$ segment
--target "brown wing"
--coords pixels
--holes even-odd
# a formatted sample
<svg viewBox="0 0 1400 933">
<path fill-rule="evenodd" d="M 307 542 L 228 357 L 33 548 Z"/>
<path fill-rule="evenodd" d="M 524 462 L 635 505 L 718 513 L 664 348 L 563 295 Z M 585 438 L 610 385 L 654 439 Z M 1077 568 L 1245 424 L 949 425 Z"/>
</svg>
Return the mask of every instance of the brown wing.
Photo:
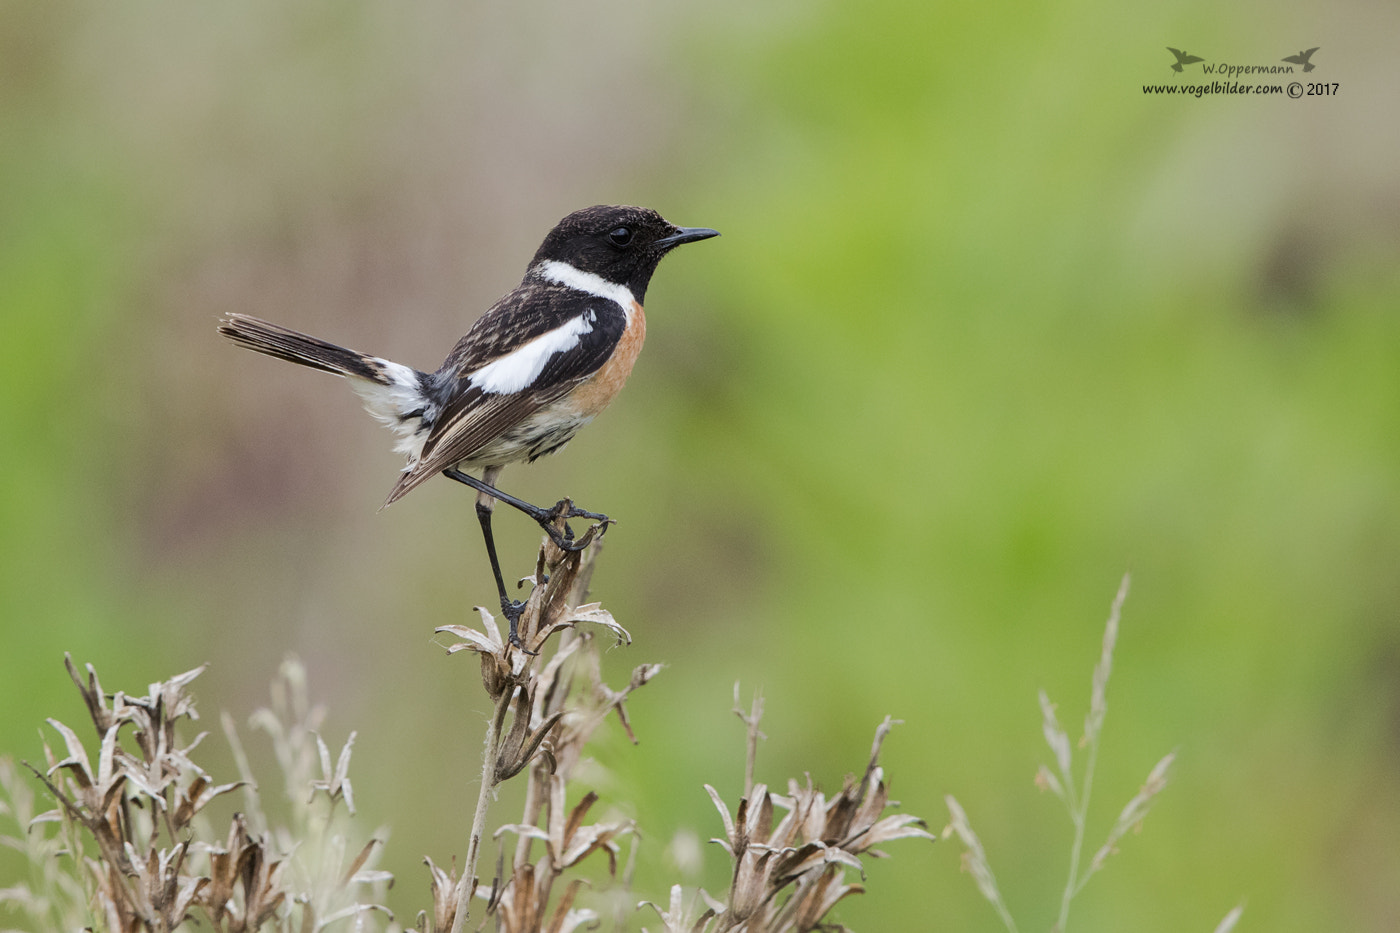
<svg viewBox="0 0 1400 933">
<path fill-rule="evenodd" d="M 388 496 L 385 505 L 391 504 L 431 477 L 467 458 L 499 437 L 513 426 L 527 419 L 541 408 L 567 394 L 573 383 L 553 385 L 543 389 L 505 395 L 489 395 L 473 389 L 454 401 L 435 426 L 419 460 L 402 474 Z"/>
<path fill-rule="evenodd" d="M 444 388 L 443 410 L 435 419 L 418 461 L 401 475 L 385 504 L 394 502 L 428 478 L 476 454 L 542 408 L 560 400 L 604 365 L 615 349 L 628 322 L 625 314 L 615 303 L 589 296 L 569 302 L 576 318 L 585 314 L 589 329 L 576 335 L 576 343 L 568 349 L 555 353 L 543 362 L 531 385 L 515 393 L 488 393 L 471 384 L 472 373 L 493 360 L 465 341 L 434 376 Z M 537 328 L 517 330 L 512 341 L 499 339 L 500 328 L 488 332 L 478 341 L 510 348 L 495 359 L 519 349 L 526 341 L 522 335 L 537 336 Z M 478 362 L 468 371 L 466 359 Z"/>
</svg>

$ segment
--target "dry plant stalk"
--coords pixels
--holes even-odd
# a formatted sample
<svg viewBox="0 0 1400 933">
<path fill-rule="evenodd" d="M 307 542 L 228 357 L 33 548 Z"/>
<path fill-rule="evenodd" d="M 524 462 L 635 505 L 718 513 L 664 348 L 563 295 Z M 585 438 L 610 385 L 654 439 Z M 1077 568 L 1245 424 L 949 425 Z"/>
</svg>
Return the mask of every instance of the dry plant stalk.
<svg viewBox="0 0 1400 933">
<path fill-rule="evenodd" d="M 375 844 L 371 839 L 347 865 L 336 813 L 339 802 L 350 806 L 349 744 L 334 769 L 320 736 L 321 780 L 305 771 L 292 792 L 302 815 L 292 826 L 270 831 L 246 769 L 242 780 L 219 784 L 190 757 L 206 733 L 182 743 L 179 726 L 198 718 L 188 686 L 204 670 L 203 666 L 152 686 L 144 697 L 105 693 L 91 664 L 83 677 L 68 656 L 66 666 L 83 697 L 98 739 L 95 759 L 76 732 L 57 720 L 47 720 L 63 740 L 63 758 L 45 744 L 45 769 L 29 767 L 59 804 L 59 809 L 34 815 L 31 799 L 9 773 L 0 774 L 9 803 L 3 811 L 16 821 L 20 833 L 0 841 L 29 853 L 35 877 L 0 894 L 41 928 L 87 928 L 128 933 L 171 930 L 200 919 L 221 933 L 265 929 L 318 929 L 333 920 L 383 909 L 360 901 L 361 887 L 380 888 L 389 876 L 366 867 Z M 273 738 L 280 758 L 294 762 L 313 734 L 304 724 L 267 715 L 282 728 Z M 249 792 L 247 814 L 234 814 L 225 832 L 217 832 L 203 811 L 215 800 L 242 788 Z M 293 662 L 283 672 L 305 681 Z"/>
<path fill-rule="evenodd" d="M 875 846 L 902 838 L 935 839 L 922 820 L 910 815 L 884 815 L 892 805 L 878 760 L 881 746 L 896 721 L 887 717 L 876 731 L 868 762 L 859 779 L 848 775 L 841 792 L 829 800 L 810 781 L 788 780 L 788 795 L 776 795 L 761 783 L 748 789 L 733 817 L 715 788 L 704 785 L 721 817 L 726 837 L 712 840 L 726 850 L 732 861 L 731 883 L 725 900 L 719 902 L 703 891 L 699 892 L 710 908 L 693 922 L 683 914 L 679 889 L 673 888 L 669 911 L 650 905 L 662 919 L 669 933 L 700 933 L 732 931 L 747 933 L 804 933 L 826 925 L 825 917 L 845 896 L 864 892 L 864 885 L 844 883 L 846 868 L 865 874 L 859 856 L 888 857 Z M 750 758 L 745 774 L 751 775 L 762 704 L 757 698 L 750 713 L 734 710 L 748 727 Z M 787 812 L 774 826 L 775 806 Z"/>
<path fill-rule="evenodd" d="M 615 714 L 635 743 L 624 703 L 630 694 L 658 674 L 662 665 L 646 664 L 635 668 L 627 685 L 616 692 L 602 682 L 592 633 L 577 628 L 586 623 L 603 626 L 622 644 L 630 643 L 630 635 L 600 605 L 583 603 L 601 541 L 580 551 L 562 551 L 546 538 L 538 554 L 532 589 L 517 626 L 523 650 L 503 637 L 492 614 L 480 607 L 481 628 L 451 625 L 436 630 L 462 639 L 448 647 L 448 652 L 472 651 L 480 657 L 482 685 L 494 705 L 484 741 L 483 766 L 462 874 L 458 878 L 432 864 L 433 915 L 420 914 L 419 929 L 436 933 L 460 933 L 469 918 L 472 897 L 481 897 L 503 932 L 545 930 L 562 933 L 598 919 L 593 911 L 573 907 L 582 881 L 569 882 L 551 911 L 550 898 L 561 876 L 596 851 L 605 853 L 615 876 L 620 839 L 634 829 L 628 821 L 583 822 L 598 798 L 591 791 L 569 810 L 565 792 L 587 742 L 609 714 Z M 498 828 L 495 837 L 511 832 L 518 838 L 510 865 L 502 864 L 492 885 L 482 885 L 477 868 L 486 830 L 486 816 L 499 784 L 525 771 L 528 778 L 521 821 Z M 580 697 L 571 707 L 567 703 L 581 681 Z"/>
<path fill-rule="evenodd" d="M 473 651 L 480 657 L 483 687 L 496 706 L 488 723 L 481 782 L 463 872 L 459 879 L 433 865 L 433 916 L 419 915 L 420 931 L 458 933 L 466 925 L 471 896 L 482 898 L 500 933 L 566 933 L 599 918 L 594 910 L 574 907 L 582 881 L 568 882 L 551 910 L 550 895 L 565 872 L 596 851 L 607 855 L 610 875 L 616 876 L 620 839 L 635 830 L 628 821 L 584 822 L 598 797 L 590 791 L 570 810 L 565 794 L 583 749 L 603 720 L 614 713 L 634 743 L 624 701 L 663 668 L 653 663 L 636 667 L 626 687 L 614 692 L 600 678 L 596 644 L 579 623 L 600 624 L 625 645 L 630 635 L 599 604 L 583 604 L 598 544 L 582 552 L 563 552 L 546 539 L 540 549 L 533 588 L 518 625 L 524 652 L 503 638 L 493 616 L 480 607 L 481 629 L 447 625 L 436 630 L 460 638 L 448 652 Z M 877 753 L 894 721 L 881 724 L 861 779 L 849 778 L 840 793 L 829 801 L 809 782 L 790 781 L 786 797 L 751 784 L 763 703 L 757 698 L 749 714 L 735 709 L 749 730 L 745 793 L 734 819 L 714 788 L 706 786 L 726 828 L 721 844 L 733 860 L 731 886 L 724 901 L 698 891 L 709 906 L 698 920 L 687 919 L 680 887 L 674 887 L 669 911 L 648 902 L 671 931 L 733 931 L 782 933 L 817 929 L 836 902 L 864 887 L 843 882 L 846 868 L 861 870 L 860 855 L 884 856 L 875 846 L 900 838 L 934 838 L 916 817 L 884 814 L 890 804 Z M 491 886 L 476 878 L 488 807 L 498 784 L 524 771 L 528 778 L 521 822 L 498 827 L 495 837 L 511 832 L 518 839 L 509 866 L 503 861 Z M 788 814 L 774 827 L 774 806 Z"/>
<path fill-rule="evenodd" d="M 105 694 L 89 665 L 85 681 L 69 659 L 68 670 L 82 693 L 99 738 L 95 758 L 71 728 L 50 719 L 67 752 L 62 758 L 46 747 L 47 768 L 33 770 L 60 808 L 35 815 L 32 795 L 0 760 L 0 814 L 19 828 L 0 842 L 27 853 L 33 874 L 30 884 L 0 889 L 0 903 L 16 907 L 40 929 L 94 929 L 139 933 L 207 925 L 220 933 L 259 930 L 402 929 L 378 902 L 390 876 L 372 867 L 378 842 L 351 843 L 345 825 L 355 808 L 348 772 L 355 733 L 334 757 L 319 732 L 326 710 L 307 701 L 305 670 L 293 660 L 284 664 L 273 686 L 271 707 L 253 714 L 251 725 L 268 736 L 283 776 L 288 818 L 275 822 L 265 812 L 242 741 L 227 714 L 222 721 L 241 779 L 219 784 L 190 757 L 204 733 L 183 744 L 177 726 L 198 719 L 188 687 L 203 667 L 152 686 L 147 697 Z M 631 638 L 606 610 L 584 601 L 598 545 L 567 553 L 545 540 L 518 628 L 524 650 L 505 639 L 490 612 L 479 610 L 480 627 L 444 626 L 436 631 L 457 637 L 447 653 L 471 651 L 479 657 L 482 685 L 493 704 L 485 738 L 482 775 L 461 875 L 426 860 L 433 906 L 416 918 L 421 933 L 456 933 L 466 927 L 473 897 L 484 903 L 484 918 L 499 933 L 564 933 L 599 924 L 599 913 L 578 903 L 585 880 L 568 874 L 597 852 L 615 878 L 623 839 L 633 837 L 629 866 L 637 858 L 637 836 L 630 820 L 607 817 L 587 822 L 599 809 L 599 797 L 589 790 L 570 807 L 568 799 L 586 744 L 612 715 L 635 743 L 625 701 L 660 672 L 661 664 L 640 664 L 620 690 L 602 681 L 598 645 L 584 623 L 602 626 L 624 645 Z M 788 782 L 785 796 L 753 782 L 762 700 L 742 711 L 735 706 L 748 731 L 744 792 L 734 815 L 712 786 L 705 785 L 725 827 L 721 845 L 731 858 L 731 884 L 721 899 L 699 889 L 690 900 L 704 911 L 691 920 L 680 885 L 674 886 L 667 911 L 647 901 L 671 933 L 784 933 L 836 928 L 825 918 L 837 903 L 865 887 L 846 881 L 846 870 L 862 871 L 862 857 L 883 857 L 878 845 L 901 838 L 934 838 L 914 816 L 886 814 L 892 805 L 877 756 L 894 720 L 880 724 L 864 769 L 829 800 L 808 780 Z M 501 782 L 523 775 L 527 785 L 520 819 L 495 828 L 492 838 L 511 836 L 488 884 L 478 876 L 489 806 Z M 204 811 L 212 801 L 242 791 L 245 808 L 218 832 Z"/>
</svg>

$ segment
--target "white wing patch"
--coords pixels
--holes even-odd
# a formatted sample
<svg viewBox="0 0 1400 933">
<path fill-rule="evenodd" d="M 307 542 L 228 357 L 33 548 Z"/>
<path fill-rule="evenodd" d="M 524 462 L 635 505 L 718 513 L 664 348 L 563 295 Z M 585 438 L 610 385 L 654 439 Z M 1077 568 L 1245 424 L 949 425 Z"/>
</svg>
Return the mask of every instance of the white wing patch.
<svg viewBox="0 0 1400 933">
<path fill-rule="evenodd" d="M 634 301 L 634 295 L 627 286 L 611 282 L 595 274 L 583 271 L 565 262 L 554 260 L 548 260 L 535 267 L 538 274 L 547 281 L 616 302 L 630 317 Z"/>
<path fill-rule="evenodd" d="M 581 336 L 592 331 L 595 318 L 591 310 L 558 327 L 546 332 L 476 370 L 469 378 L 470 384 L 489 394 L 509 394 L 521 391 L 534 383 L 548 362 L 555 354 L 569 351 L 579 344 Z"/>
</svg>

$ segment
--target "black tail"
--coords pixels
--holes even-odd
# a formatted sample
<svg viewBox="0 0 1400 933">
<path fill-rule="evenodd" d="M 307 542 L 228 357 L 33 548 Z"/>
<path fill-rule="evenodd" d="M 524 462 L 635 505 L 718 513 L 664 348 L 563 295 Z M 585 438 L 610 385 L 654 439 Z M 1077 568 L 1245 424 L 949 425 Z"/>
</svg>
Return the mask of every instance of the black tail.
<svg viewBox="0 0 1400 933">
<path fill-rule="evenodd" d="M 388 386 L 392 380 L 385 374 L 384 361 L 254 317 L 234 313 L 224 317 L 219 326 L 219 332 L 241 346 L 271 356 L 340 376 L 354 376 Z"/>
</svg>

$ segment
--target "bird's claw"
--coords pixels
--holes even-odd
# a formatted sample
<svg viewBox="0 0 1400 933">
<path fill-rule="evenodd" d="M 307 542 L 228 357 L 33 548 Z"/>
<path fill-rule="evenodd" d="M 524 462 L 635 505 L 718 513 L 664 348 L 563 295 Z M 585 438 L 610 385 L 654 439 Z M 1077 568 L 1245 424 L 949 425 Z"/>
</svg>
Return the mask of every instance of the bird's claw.
<svg viewBox="0 0 1400 933">
<path fill-rule="evenodd" d="M 583 551 L 595 538 L 601 538 L 608 526 L 616 521 L 604 514 L 581 509 L 574 506 L 571 500 L 566 498 L 561 500 L 539 518 L 539 523 L 556 547 L 567 552 Z M 567 520 L 573 518 L 583 518 L 595 523 L 580 537 L 576 539 Z M 562 523 L 563 531 L 558 527 Z"/>
<path fill-rule="evenodd" d="M 560 500 L 551 508 L 546 511 L 542 517 L 542 521 L 554 522 L 562 518 L 566 520 L 576 518 L 582 518 L 597 522 L 603 522 L 612 521 L 605 514 L 593 512 L 576 507 L 570 499 L 565 498 Z"/>
<path fill-rule="evenodd" d="M 523 645 L 518 633 L 518 624 L 526 604 L 521 601 L 513 601 L 503 597 L 502 602 L 503 613 L 509 623 L 509 632 L 508 639 L 509 643 L 524 653 L 530 655 L 537 655 L 538 652 L 529 650 Z"/>
</svg>

